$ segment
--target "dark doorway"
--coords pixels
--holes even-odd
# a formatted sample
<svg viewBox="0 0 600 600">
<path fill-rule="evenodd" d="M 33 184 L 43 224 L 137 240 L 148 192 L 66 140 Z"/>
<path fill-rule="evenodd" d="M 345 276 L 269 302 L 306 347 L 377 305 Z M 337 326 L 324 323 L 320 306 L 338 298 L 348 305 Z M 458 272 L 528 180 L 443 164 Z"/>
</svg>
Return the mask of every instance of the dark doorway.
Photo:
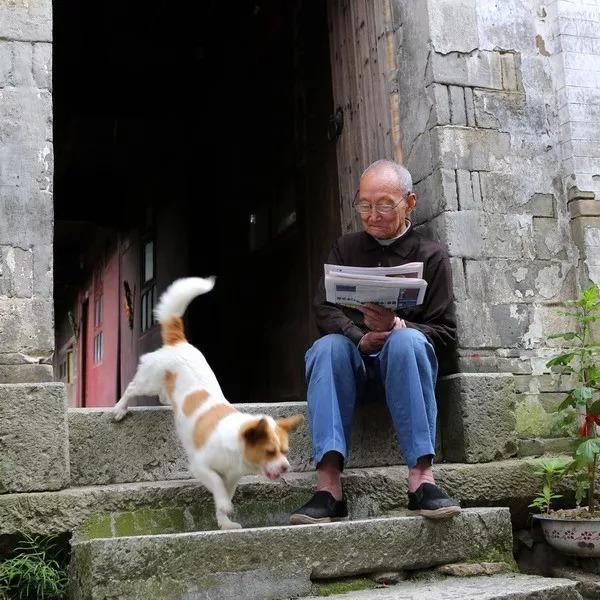
<svg viewBox="0 0 600 600">
<path fill-rule="evenodd" d="M 104 258 L 98 237 L 118 236 L 121 265 L 119 288 L 125 313 L 120 321 L 122 361 L 129 361 L 160 344 L 156 327 L 148 327 L 148 302 L 177 276 L 217 275 L 216 290 L 192 303 L 187 316 L 187 338 L 204 352 L 228 397 L 235 402 L 292 400 L 303 398 L 303 354 L 313 337 L 310 300 L 325 250 L 339 229 L 335 144 L 327 141 L 327 123 L 332 107 L 326 8 L 325 2 L 277 0 L 228 3 L 212 1 L 175 5 L 164 0 L 93 3 L 55 0 L 54 11 L 55 247 L 56 317 L 59 331 L 83 285 Z M 147 247 L 152 247 L 152 280 L 142 280 L 148 259 Z M 121 389 L 128 383 L 132 367 L 129 363 L 121 368 Z M 126 332 L 135 340 L 123 342 Z"/>
</svg>

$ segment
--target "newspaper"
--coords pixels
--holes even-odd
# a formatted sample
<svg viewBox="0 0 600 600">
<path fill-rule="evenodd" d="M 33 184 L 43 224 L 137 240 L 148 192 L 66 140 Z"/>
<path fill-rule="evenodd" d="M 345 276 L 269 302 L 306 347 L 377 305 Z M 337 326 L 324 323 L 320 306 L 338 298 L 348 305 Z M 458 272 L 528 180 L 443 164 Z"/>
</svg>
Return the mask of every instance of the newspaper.
<svg viewBox="0 0 600 600">
<path fill-rule="evenodd" d="M 423 262 L 414 262 L 398 266 L 390 267 L 357 267 L 341 265 L 324 264 L 326 299 L 329 303 L 353 307 L 368 303 L 378 304 L 392 310 L 414 306 L 422 303 L 428 283 L 422 279 Z"/>
</svg>

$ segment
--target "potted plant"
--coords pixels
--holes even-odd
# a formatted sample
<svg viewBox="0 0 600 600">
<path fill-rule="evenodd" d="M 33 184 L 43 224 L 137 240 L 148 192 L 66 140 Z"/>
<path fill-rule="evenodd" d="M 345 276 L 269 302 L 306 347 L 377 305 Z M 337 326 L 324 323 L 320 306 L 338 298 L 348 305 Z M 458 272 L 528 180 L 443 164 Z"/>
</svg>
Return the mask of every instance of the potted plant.
<svg viewBox="0 0 600 600">
<path fill-rule="evenodd" d="M 562 313 L 575 318 L 575 330 L 551 335 L 548 339 L 563 339 L 570 344 L 568 349 L 549 361 L 546 366 L 562 374 L 570 376 L 574 384 L 557 410 L 565 413 L 565 421 L 576 421 L 578 441 L 572 459 L 567 461 L 556 459 L 544 462 L 540 473 L 543 478 L 542 490 L 530 506 L 542 511 L 533 517 L 539 520 L 547 542 L 564 552 L 581 556 L 600 557 L 600 511 L 594 495 L 600 451 L 600 438 L 596 427 L 600 424 L 600 344 L 593 339 L 594 324 L 600 320 L 600 296 L 598 286 L 594 284 L 580 294 L 577 300 L 568 302 L 569 311 Z M 567 475 L 571 476 L 568 481 L 573 483 L 577 507 L 573 509 L 551 510 L 552 501 L 562 496 L 554 493 L 555 483 Z M 583 500 L 587 500 L 587 506 L 582 506 Z"/>
</svg>

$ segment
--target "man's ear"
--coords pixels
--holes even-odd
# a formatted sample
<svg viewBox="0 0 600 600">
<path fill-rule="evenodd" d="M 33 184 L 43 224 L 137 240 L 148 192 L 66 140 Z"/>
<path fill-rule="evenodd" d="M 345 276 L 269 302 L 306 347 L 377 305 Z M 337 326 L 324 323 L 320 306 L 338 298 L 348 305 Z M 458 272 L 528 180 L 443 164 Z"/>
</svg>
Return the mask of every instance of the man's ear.
<svg viewBox="0 0 600 600">
<path fill-rule="evenodd" d="M 414 192 L 410 192 L 407 197 L 406 204 L 407 209 L 406 213 L 409 214 L 414 210 L 416 203 L 416 196 Z"/>
<path fill-rule="evenodd" d="M 291 417 L 277 419 L 276 422 L 278 426 L 287 431 L 293 431 L 303 424 L 305 419 L 303 415 L 299 414 Z"/>
<path fill-rule="evenodd" d="M 243 432 L 243 436 L 246 441 L 251 444 L 255 444 L 267 437 L 268 424 L 267 419 L 261 418 L 260 420 L 256 421 L 253 425 L 246 428 Z"/>
</svg>

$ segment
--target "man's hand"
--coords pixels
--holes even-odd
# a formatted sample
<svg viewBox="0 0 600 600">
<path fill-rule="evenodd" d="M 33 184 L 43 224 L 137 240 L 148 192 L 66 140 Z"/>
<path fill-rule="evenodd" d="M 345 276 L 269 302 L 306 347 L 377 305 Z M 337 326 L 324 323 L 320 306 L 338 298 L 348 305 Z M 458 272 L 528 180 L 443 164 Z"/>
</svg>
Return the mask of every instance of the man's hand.
<svg viewBox="0 0 600 600">
<path fill-rule="evenodd" d="M 396 316 L 394 312 L 388 309 L 376 304 L 369 303 L 356 308 L 363 314 L 366 327 L 375 332 L 389 332 L 396 324 L 395 320 Z"/>
<path fill-rule="evenodd" d="M 358 350 L 364 354 L 372 354 L 378 352 L 383 346 L 390 333 L 389 331 L 377 332 L 372 331 L 364 335 L 361 339 L 358 345 Z"/>
</svg>

